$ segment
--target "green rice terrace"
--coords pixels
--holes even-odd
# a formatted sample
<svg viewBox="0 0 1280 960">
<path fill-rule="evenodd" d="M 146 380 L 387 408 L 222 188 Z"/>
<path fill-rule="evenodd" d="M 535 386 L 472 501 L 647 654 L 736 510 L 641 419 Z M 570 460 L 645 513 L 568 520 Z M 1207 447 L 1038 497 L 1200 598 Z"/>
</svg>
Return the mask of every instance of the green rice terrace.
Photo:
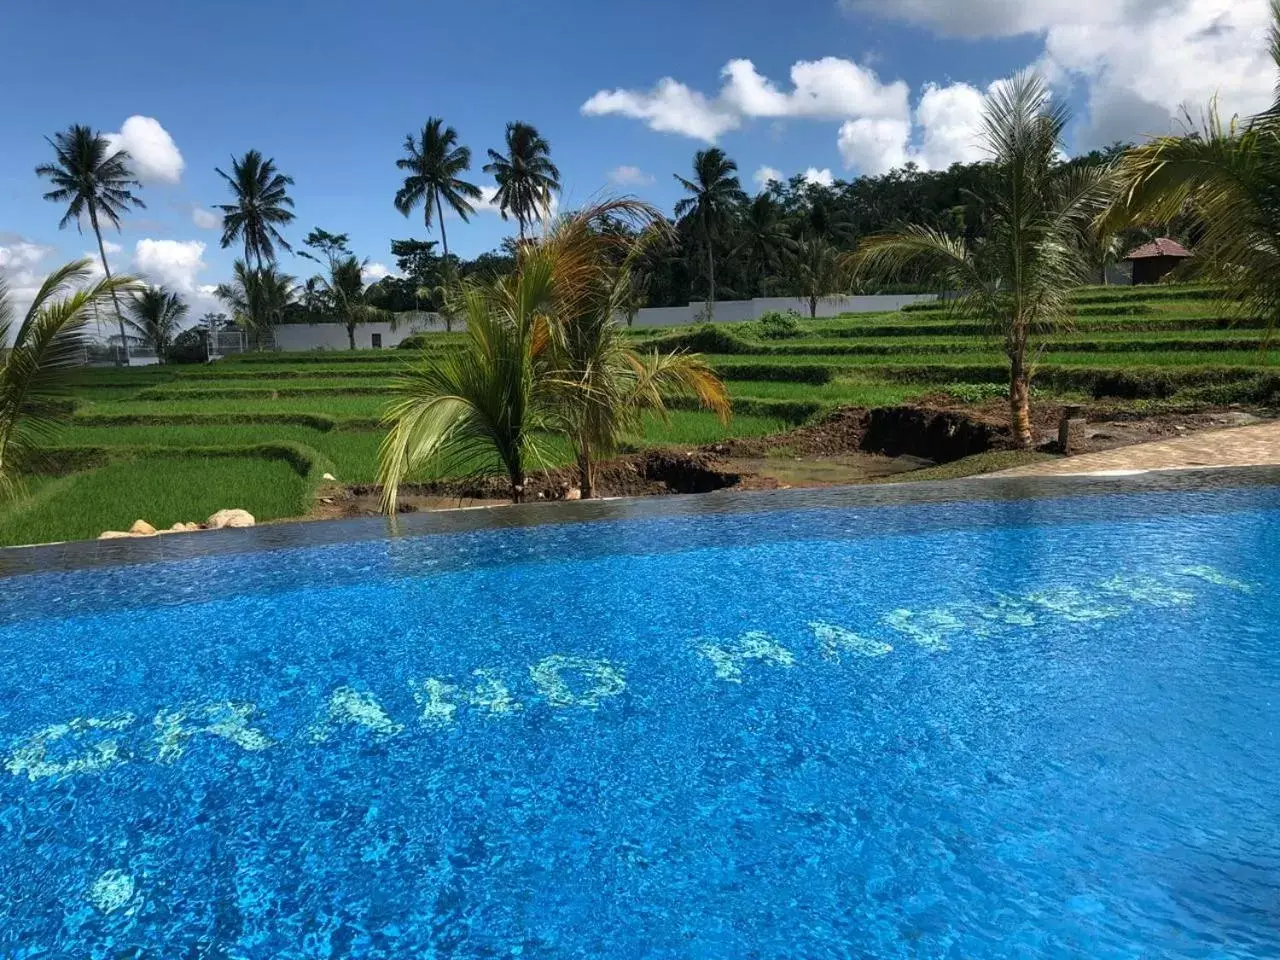
<svg viewBox="0 0 1280 960">
<path fill-rule="evenodd" d="M 417 349 L 374 351 L 246 354 L 207 365 L 84 370 L 75 377 L 73 418 L 57 435 L 24 495 L 0 509 L 0 543 L 13 544 L 93 537 L 144 517 L 159 528 L 203 518 L 223 507 L 241 507 L 262 520 L 308 516 L 338 516 L 371 508 L 382 431 L 379 421 L 393 377 L 420 356 Z M 783 434 L 820 422 L 838 408 L 888 408 L 922 399 L 994 421 L 1009 374 L 998 342 L 938 304 L 895 312 L 773 324 L 757 322 L 667 330 L 630 330 L 638 342 L 700 351 L 729 386 L 735 413 L 727 428 L 710 412 L 675 408 L 666 422 L 651 417 L 627 450 L 687 452 L 696 448 L 741 457 L 741 463 L 832 460 L 852 451 L 792 442 Z M 1228 317 L 1212 288 L 1088 288 L 1078 293 L 1074 327 L 1044 342 L 1034 382 L 1034 407 L 1048 411 L 1065 402 L 1145 413 L 1187 412 L 1235 404 L 1266 408 L 1280 392 L 1276 353 L 1267 351 L 1268 334 L 1262 323 Z M 984 455 L 917 474 L 951 476 L 1019 463 L 1046 453 L 994 453 L 979 449 Z M 484 497 L 484 490 L 429 483 L 452 478 L 425 475 L 412 478 L 429 494 Z M 889 469 L 833 473 L 838 482 L 875 479 L 931 463 L 914 460 Z M 448 351 L 463 339 L 456 334 L 426 335 L 423 351 Z M 565 466 L 573 459 L 567 446 L 548 441 L 546 467 Z M 610 484 L 606 475 L 605 492 L 650 492 Z M 929 460 L 954 461 L 959 450 L 929 456 Z M 559 496 L 558 486 L 548 479 L 543 496 Z M 826 478 L 820 463 L 810 479 Z"/>
</svg>

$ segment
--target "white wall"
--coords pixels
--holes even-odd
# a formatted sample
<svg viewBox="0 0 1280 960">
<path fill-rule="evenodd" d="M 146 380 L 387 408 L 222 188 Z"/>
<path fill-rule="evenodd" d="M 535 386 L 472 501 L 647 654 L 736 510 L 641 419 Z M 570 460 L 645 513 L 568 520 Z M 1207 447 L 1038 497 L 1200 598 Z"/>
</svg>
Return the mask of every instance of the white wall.
<svg viewBox="0 0 1280 960">
<path fill-rule="evenodd" d="M 349 341 L 345 325 L 338 323 L 318 323 L 314 324 L 281 324 L 274 329 L 274 338 L 277 349 L 287 351 L 330 350 L 349 350 Z M 420 332 L 442 331 L 446 328 L 443 321 L 436 313 L 403 314 L 394 327 L 386 322 L 359 324 L 355 330 L 356 349 L 370 349 L 373 335 L 380 334 L 382 349 L 394 348 L 407 337 Z"/>
<path fill-rule="evenodd" d="M 336 323 L 284 324 L 275 328 L 276 349 L 287 351 L 329 350 L 347 350 L 349 346 L 345 325 Z M 363 324 L 356 327 L 356 348 L 365 349 L 372 347 L 372 334 L 380 334 L 383 349 L 395 348 L 406 337 L 419 332 L 441 332 L 445 330 L 444 320 L 436 313 L 403 314 L 393 330 L 388 323 Z M 893 311 L 911 303 L 936 301 L 939 297 L 931 295 L 879 295 L 861 296 L 839 295 L 819 299 L 817 314 L 820 319 L 842 314 Z M 714 323 L 733 323 L 753 320 L 769 311 L 795 310 L 802 318 L 809 318 L 809 301 L 799 298 L 774 297 L 735 301 L 716 301 Z M 684 306 L 640 309 L 632 325 L 639 327 L 685 326 L 702 321 L 706 306 L 705 301 L 696 301 Z M 466 328 L 460 320 L 451 326 L 457 332 Z"/>
<path fill-rule="evenodd" d="M 837 295 L 819 299 L 817 306 L 817 318 L 827 318 L 849 313 L 865 313 L 900 310 L 903 306 L 919 302 L 935 302 L 938 298 L 935 294 L 922 295 L 871 295 L 865 296 Z M 716 301 L 714 316 L 714 323 L 730 323 L 754 320 L 768 311 L 794 310 L 803 318 L 809 318 L 809 302 L 804 298 L 776 297 L 734 301 Z M 682 326 L 704 321 L 706 301 L 695 301 L 683 307 L 646 308 L 639 310 L 632 325 L 640 327 Z"/>
</svg>

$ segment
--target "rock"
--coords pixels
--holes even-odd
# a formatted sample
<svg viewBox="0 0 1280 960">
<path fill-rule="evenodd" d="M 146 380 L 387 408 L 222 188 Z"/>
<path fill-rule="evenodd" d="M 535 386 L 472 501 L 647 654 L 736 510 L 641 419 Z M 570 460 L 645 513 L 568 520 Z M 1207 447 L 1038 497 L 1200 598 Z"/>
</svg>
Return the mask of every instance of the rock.
<svg viewBox="0 0 1280 960">
<path fill-rule="evenodd" d="M 136 535 L 149 536 L 157 533 L 156 527 L 144 520 L 138 518 L 130 528 L 129 533 Z"/>
<path fill-rule="evenodd" d="M 322 474 L 322 479 L 326 481 L 336 482 L 336 477 L 330 473 L 326 472 L 327 473 Z"/>
<path fill-rule="evenodd" d="M 100 540 L 127 538 L 134 536 L 132 533 L 125 531 L 115 531 L 109 530 L 101 533 L 98 538 Z"/>
<path fill-rule="evenodd" d="M 199 523 L 189 522 L 177 522 L 166 532 L 191 532 L 201 529 Z"/>
<path fill-rule="evenodd" d="M 209 517 L 206 525 L 210 529 L 221 529 L 226 527 L 239 528 L 255 526 L 255 519 L 253 515 L 242 509 L 225 509 L 217 512 Z"/>
<path fill-rule="evenodd" d="M 566 490 L 564 494 L 564 500 L 580 500 L 582 496 L 580 488 L 573 487 Z"/>
</svg>

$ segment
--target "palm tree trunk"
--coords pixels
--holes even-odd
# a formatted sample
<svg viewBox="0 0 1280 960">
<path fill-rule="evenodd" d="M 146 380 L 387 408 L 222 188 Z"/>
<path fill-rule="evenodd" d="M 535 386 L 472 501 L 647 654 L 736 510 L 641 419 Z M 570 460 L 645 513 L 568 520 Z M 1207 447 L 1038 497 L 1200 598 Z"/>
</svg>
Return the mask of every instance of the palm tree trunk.
<svg viewBox="0 0 1280 960">
<path fill-rule="evenodd" d="M 439 194 L 440 193 L 436 192 L 435 199 L 437 210 L 437 214 L 442 240 L 443 256 L 444 264 L 447 271 L 449 252 L 448 254 L 447 238 L 442 207 Z"/>
<path fill-rule="evenodd" d="M 707 315 L 708 321 L 714 321 L 715 295 L 716 297 L 715 287 L 714 255 L 709 235 L 707 241 L 708 267 L 708 292 Z"/>
<path fill-rule="evenodd" d="M 578 446 L 577 461 L 580 494 L 582 499 L 590 499 L 594 496 L 593 467 L 588 441 L 581 440 Z"/>
<path fill-rule="evenodd" d="M 91 199 L 88 205 L 91 222 L 99 248 L 105 276 L 110 281 L 111 275 L 96 212 L 96 206 Z M 131 358 L 117 292 L 113 288 L 112 293 L 112 299 L 118 323 L 118 327 L 123 353 L 124 366 L 130 364 Z M 119 356 L 116 365 L 120 364 Z"/>
<path fill-rule="evenodd" d="M 1023 449 L 1030 449 L 1033 445 L 1029 406 L 1030 378 L 1026 363 L 1026 334 L 1016 334 L 1011 340 L 1009 353 L 1011 362 L 1009 399 L 1010 405 L 1010 424 L 1016 443 Z"/>
<path fill-rule="evenodd" d="M 356 348 L 354 332 L 355 332 L 355 324 L 349 322 L 347 325 L 347 329 L 349 340 L 349 347 L 353 352 Z"/>
<path fill-rule="evenodd" d="M 818 300 L 817 296 L 809 296 L 810 314 L 811 320 L 816 320 L 816 313 Z"/>
</svg>

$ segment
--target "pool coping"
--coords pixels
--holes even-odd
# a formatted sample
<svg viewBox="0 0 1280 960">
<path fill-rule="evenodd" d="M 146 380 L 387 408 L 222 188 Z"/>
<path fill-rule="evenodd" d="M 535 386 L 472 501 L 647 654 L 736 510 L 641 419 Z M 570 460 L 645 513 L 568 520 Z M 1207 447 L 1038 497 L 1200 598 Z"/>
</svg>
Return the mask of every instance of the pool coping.
<svg viewBox="0 0 1280 960">
<path fill-rule="evenodd" d="M 809 508 L 872 508 L 977 501 L 1009 501 L 1134 493 L 1189 492 L 1254 486 L 1280 486 L 1280 466 L 1248 466 L 1244 467 L 1153 470 L 1129 475 L 1069 475 L 1022 477 L 978 476 L 954 480 L 749 491 L 727 489 L 710 493 L 566 502 L 544 502 L 404 514 L 395 518 L 372 517 L 336 520 L 286 521 L 247 528 L 165 534 L 125 539 L 93 540 L 0 548 L 0 578 L 113 566 L 150 563 L 377 540 L 572 523 L 694 515 L 756 513 Z"/>
</svg>

